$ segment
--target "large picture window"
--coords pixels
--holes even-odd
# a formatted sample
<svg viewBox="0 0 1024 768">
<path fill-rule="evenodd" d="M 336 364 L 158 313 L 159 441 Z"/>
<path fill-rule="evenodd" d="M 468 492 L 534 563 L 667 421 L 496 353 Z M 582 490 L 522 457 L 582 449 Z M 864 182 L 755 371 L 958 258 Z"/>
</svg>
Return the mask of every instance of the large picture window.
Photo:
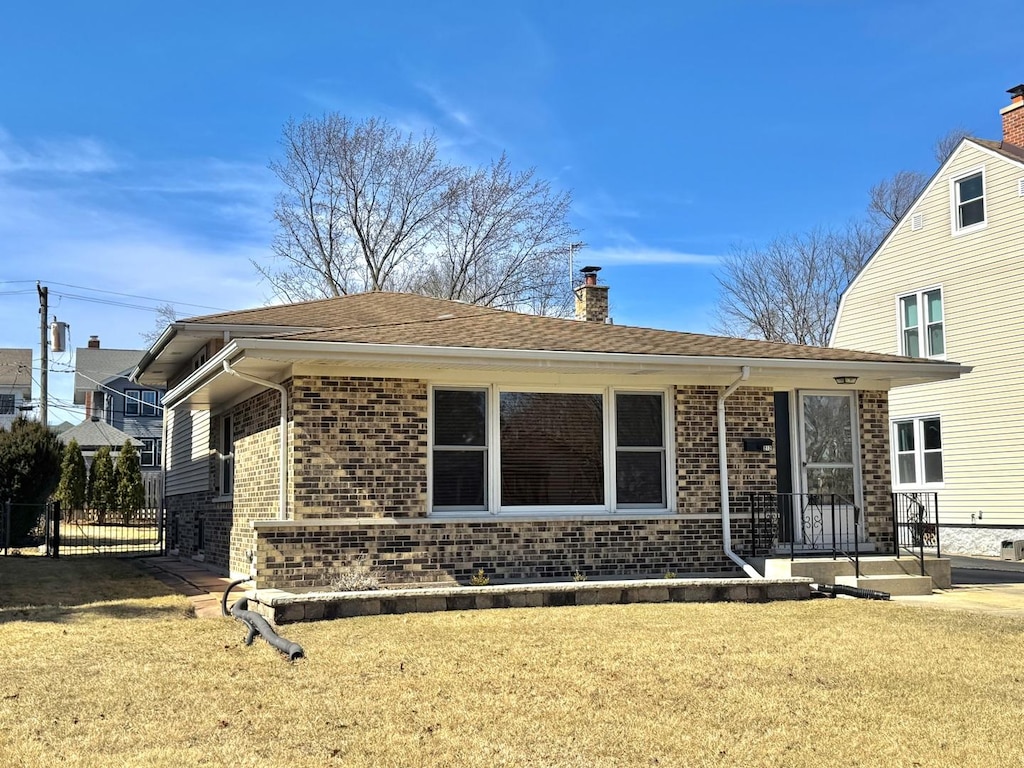
<svg viewBox="0 0 1024 768">
<path fill-rule="evenodd" d="M 896 459 L 895 482 L 896 486 L 915 486 L 939 484 L 943 482 L 941 418 L 935 416 L 894 421 L 893 426 L 893 442 Z"/>
<path fill-rule="evenodd" d="M 609 511 L 618 508 L 667 508 L 665 398 L 663 393 L 615 391 L 573 392 L 516 391 L 497 388 L 451 388 L 434 388 L 432 402 L 432 510 L 440 512 L 460 511 L 531 512 Z"/>
<path fill-rule="evenodd" d="M 913 357 L 939 357 L 945 354 L 943 301 L 941 289 L 936 289 L 900 296 L 901 353 Z"/>
</svg>

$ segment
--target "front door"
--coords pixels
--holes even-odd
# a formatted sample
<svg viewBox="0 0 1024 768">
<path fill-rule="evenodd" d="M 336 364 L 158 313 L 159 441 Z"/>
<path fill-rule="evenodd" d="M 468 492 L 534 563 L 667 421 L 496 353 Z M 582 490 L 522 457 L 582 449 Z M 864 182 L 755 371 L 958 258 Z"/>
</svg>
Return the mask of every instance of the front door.
<svg viewBox="0 0 1024 768">
<path fill-rule="evenodd" d="M 818 392 L 800 392 L 799 397 L 801 484 L 800 504 L 794 504 L 794 528 L 800 542 L 807 546 L 820 549 L 851 545 L 854 539 L 854 505 L 860 505 L 860 483 L 856 438 L 856 413 L 854 393 Z"/>
</svg>

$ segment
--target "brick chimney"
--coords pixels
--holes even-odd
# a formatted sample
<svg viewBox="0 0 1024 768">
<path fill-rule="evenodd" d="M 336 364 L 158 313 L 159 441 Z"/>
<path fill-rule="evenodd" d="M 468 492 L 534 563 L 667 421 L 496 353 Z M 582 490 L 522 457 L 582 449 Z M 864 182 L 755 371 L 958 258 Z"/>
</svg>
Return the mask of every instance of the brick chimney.
<svg viewBox="0 0 1024 768">
<path fill-rule="evenodd" d="M 87 348 L 92 349 L 100 349 L 100 340 L 97 335 L 90 336 L 87 344 Z"/>
<path fill-rule="evenodd" d="M 1011 103 L 1000 110 L 1003 127 L 1003 141 L 1024 148 L 1024 84 L 1020 84 L 1006 91 L 1011 95 Z"/>
<path fill-rule="evenodd" d="M 608 322 L 608 285 L 597 285 L 597 274 L 602 268 L 595 266 L 585 266 L 580 271 L 583 277 L 582 283 L 574 289 L 575 297 L 575 315 L 577 320 L 602 323 Z"/>
</svg>

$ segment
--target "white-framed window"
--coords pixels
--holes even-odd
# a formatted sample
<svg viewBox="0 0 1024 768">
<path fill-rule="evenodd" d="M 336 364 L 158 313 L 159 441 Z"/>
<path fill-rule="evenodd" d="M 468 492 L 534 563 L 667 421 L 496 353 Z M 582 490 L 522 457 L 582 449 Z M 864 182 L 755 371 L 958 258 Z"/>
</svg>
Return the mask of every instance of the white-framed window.
<svg viewBox="0 0 1024 768">
<path fill-rule="evenodd" d="M 893 420 L 894 482 L 895 487 L 915 487 L 939 485 L 943 483 L 943 468 L 941 418 L 935 415 Z"/>
<path fill-rule="evenodd" d="M 15 394 L 0 394 L 0 415 L 13 415 L 15 412 Z"/>
<path fill-rule="evenodd" d="M 147 468 L 159 467 L 161 460 L 161 440 L 157 438 L 140 438 L 142 443 L 140 451 L 140 466 Z"/>
<path fill-rule="evenodd" d="M 234 460 L 234 445 L 233 418 L 228 413 L 219 418 L 217 452 L 218 470 L 217 474 L 219 494 L 223 496 L 229 496 L 233 494 L 233 488 L 234 474 L 233 470 Z"/>
<path fill-rule="evenodd" d="M 124 414 L 127 416 L 154 416 L 158 414 L 157 405 L 158 399 L 157 392 L 153 390 L 143 390 L 125 389 L 124 394 L 125 403 L 124 408 Z"/>
<path fill-rule="evenodd" d="M 459 387 L 439 386 L 432 388 L 431 415 L 431 508 L 433 512 L 577 513 L 642 508 L 668 510 L 669 429 L 666 392 L 616 389 L 552 390 L 505 387 Z"/>
<path fill-rule="evenodd" d="M 912 357 L 941 357 L 945 354 L 943 298 L 941 288 L 935 288 L 901 296 L 898 301 L 900 322 L 900 353 Z"/>
<path fill-rule="evenodd" d="M 952 213 L 952 229 L 954 234 L 970 231 L 984 227 L 986 222 L 985 193 L 985 176 L 983 168 L 974 170 L 952 181 L 953 208 Z"/>
</svg>

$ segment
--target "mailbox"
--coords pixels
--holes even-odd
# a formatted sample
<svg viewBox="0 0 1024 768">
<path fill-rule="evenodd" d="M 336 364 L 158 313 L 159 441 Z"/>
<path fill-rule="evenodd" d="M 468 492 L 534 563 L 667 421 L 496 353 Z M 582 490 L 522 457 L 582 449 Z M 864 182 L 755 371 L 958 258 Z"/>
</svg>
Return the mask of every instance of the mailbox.
<svg viewBox="0 0 1024 768">
<path fill-rule="evenodd" d="M 770 438 L 743 438 L 743 445 L 744 451 L 769 453 L 773 451 L 773 440 Z"/>
</svg>

